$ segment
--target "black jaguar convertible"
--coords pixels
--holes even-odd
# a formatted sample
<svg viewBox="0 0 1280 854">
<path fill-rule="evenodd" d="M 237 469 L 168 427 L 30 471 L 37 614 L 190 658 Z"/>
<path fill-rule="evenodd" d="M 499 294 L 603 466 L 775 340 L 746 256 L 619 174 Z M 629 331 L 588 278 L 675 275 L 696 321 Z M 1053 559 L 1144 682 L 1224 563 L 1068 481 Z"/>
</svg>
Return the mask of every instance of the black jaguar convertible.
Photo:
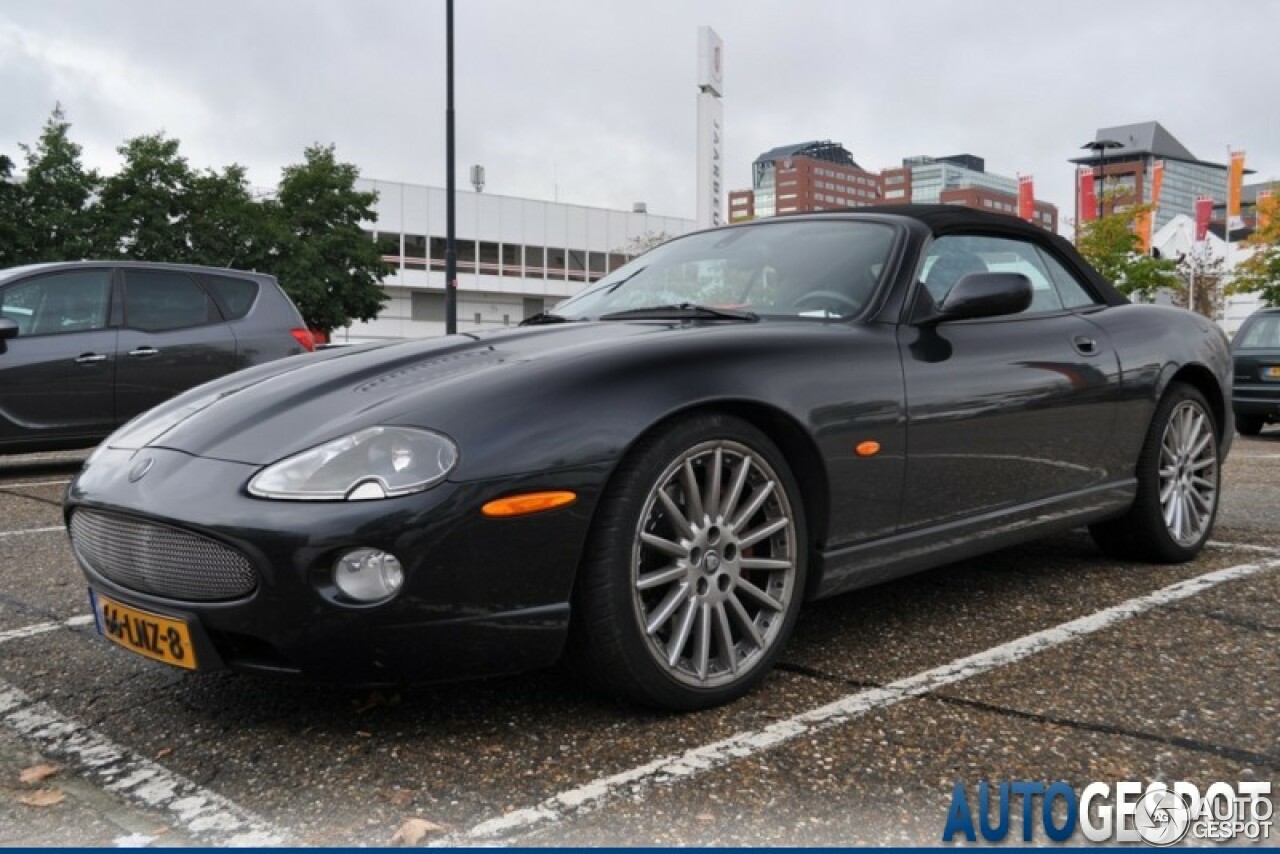
<svg viewBox="0 0 1280 854">
<path fill-rule="evenodd" d="M 1187 561 L 1206 544 L 1218 508 L 1220 468 L 1232 438 L 1230 354 L 1222 333 L 1205 319 L 1178 309 L 1130 304 L 1062 239 L 1018 220 L 949 207 L 900 206 L 768 220 L 692 234 L 656 248 L 519 329 L 330 351 L 256 367 L 199 387 L 133 420 L 101 445 L 69 488 L 65 509 L 73 547 L 88 579 L 100 632 L 137 653 L 194 671 L 228 667 L 352 683 L 388 683 L 519 671 L 571 656 L 605 688 L 644 703 L 678 710 L 710 706 L 742 695 L 764 677 L 808 601 L 1086 524 L 1103 552 L 1152 561 Z"/>
</svg>

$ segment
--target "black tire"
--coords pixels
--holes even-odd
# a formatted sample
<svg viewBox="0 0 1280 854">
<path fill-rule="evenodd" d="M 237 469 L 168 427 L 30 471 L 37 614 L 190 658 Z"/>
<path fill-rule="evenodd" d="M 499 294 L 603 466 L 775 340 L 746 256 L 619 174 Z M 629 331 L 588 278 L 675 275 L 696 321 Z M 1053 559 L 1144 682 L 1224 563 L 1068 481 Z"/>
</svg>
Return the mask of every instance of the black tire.
<svg viewBox="0 0 1280 854">
<path fill-rule="evenodd" d="M 731 416 L 711 413 L 688 416 L 640 440 L 621 464 L 605 492 L 586 549 L 575 597 L 570 662 L 604 690 L 637 703 L 668 710 L 687 711 L 722 705 L 747 693 L 762 681 L 791 633 L 804 595 L 807 548 L 805 518 L 798 487 L 778 447 L 755 426 Z M 698 500 L 692 507 L 684 479 L 687 466 Z M 781 528 L 757 541 L 750 540 L 785 519 Z M 768 596 L 774 605 L 761 604 L 756 594 Z M 684 556 L 664 549 L 674 545 L 684 550 Z M 661 550 L 654 547 L 655 538 L 666 541 Z M 747 513 L 760 497 L 760 508 Z"/>
<path fill-rule="evenodd" d="M 1236 430 L 1242 435 L 1247 436 L 1256 436 L 1260 434 L 1265 423 L 1263 417 L 1248 415 L 1241 415 L 1237 414 L 1235 417 Z"/>
<path fill-rule="evenodd" d="M 1196 388 L 1176 382 L 1168 390 L 1156 408 L 1137 463 L 1137 493 L 1131 509 L 1122 517 L 1090 526 L 1091 535 L 1102 550 L 1113 557 L 1160 563 L 1182 563 L 1190 560 L 1198 554 L 1211 535 L 1220 497 L 1219 428 L 1203 395 Z M 1167 453 L 1168 443 L 1177 444 L 1178 427 L 1172 423 L 1175 418 L 1183 418 L 1200 425 L 1197 439 L 1188 439 L 1189 444 L 1200 445 L 1206 430 L 1209 440 L 1193 459 Z M 1194 507 L 1171 523 L 1166 521 L 1167 502 L 1162 500 L 1161 459 L 1165 462 L 1166 484 L 1187 497 L 1182 507 Z M 1176 520 L 1183 518 L 1189 519 L 1186 529 L 1179 528 Z M 1195 480 L 1203 480 L 1208 486 L 1195 486 Z M 1178 502 L 1178 495 L 1172 494 L 1170 500 Z"/>
</svg>

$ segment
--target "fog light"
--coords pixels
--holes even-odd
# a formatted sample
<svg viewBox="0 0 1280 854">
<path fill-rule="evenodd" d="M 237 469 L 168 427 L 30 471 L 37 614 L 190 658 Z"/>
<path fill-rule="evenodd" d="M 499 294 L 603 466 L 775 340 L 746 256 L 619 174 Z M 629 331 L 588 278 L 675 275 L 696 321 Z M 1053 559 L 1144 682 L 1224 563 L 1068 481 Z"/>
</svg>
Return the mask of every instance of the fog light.
<svg viewBox="0 0 1280 854">
<path fill-rule="evenodd" d="M 380 550 L 365 548 L 348 551 L 340 557 L 334 568 L 334 582 L 341 592 L 352 599 L 362 602 L 374 602 L 391 598 L 399 592 L 404 578 L 402 565 L 394 555 Z"/>
</svg>

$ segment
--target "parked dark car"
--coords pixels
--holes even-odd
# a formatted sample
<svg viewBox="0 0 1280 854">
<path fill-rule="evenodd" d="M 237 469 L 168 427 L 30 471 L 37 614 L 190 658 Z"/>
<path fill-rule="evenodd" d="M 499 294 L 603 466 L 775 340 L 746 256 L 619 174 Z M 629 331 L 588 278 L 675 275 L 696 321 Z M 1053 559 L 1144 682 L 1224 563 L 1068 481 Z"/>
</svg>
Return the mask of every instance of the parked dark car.
<svg viewBox="0 0 1280 854">
<path fill-rule="evenodd" d="M 134 416 L 190 388 L 242 368 L 313 349 L 313 340 L 296 308 L 271 276 L 226 269 L 179 265 L 108 262 L 77 262 L 23 266 L 0 271 L 0 454 L 92 446 Z"/>
<path fill-rule="evenodd" d="M 1242 435 L 1257 436 L 1266 424 L 1280 421 L 1280 308 L 1258 310 L 1248 318 L 1238 331 L 1232 342 L 1234 373 L 1232 400 L 1237 429 Z"/>
<path fill-rule="evenodd" d="M 1179 309 L 1129 304 L 1059 237 L 1015 219 L 949 207 L 904 207 L 778 218 L 688 235 L 650 251 L 523 328 L 382 346 L 357 346 L 261 366 L 186 393 L 110 437 L 69 487 L 65 511 L 73 546 L 90 584 L 101 633 L 131 650 L 193 671 L 229 667 L 345 682 L 380 683 L 509 672 L 549 665 L 566 653 L 605 687 L 642 703 L 675 709 L 701 708 L 739 697 L 762 679 L 785 642 L 804 600 L 825 597 L 1087 523 L 1105 552 L 1158 561 L 1188 561 L 1209 538 L 1218 504 L 1220 467 L 1231 443 L 1230 355 L 1224 335 L 1202 318 Z"/>
</svg>

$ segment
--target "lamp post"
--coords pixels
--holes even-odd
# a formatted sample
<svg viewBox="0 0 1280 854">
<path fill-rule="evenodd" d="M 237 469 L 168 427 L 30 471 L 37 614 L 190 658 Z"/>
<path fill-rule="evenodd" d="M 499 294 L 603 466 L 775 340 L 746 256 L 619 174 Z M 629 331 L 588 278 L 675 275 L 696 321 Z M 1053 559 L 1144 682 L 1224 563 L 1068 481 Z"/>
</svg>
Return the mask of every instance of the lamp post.
<svg viewBox="0 0 1280 854">
<path fill-rule="evenodd" d="M 456 199 L 454 102 L 453 19 L 453 0 L 446 0 L 446 96 L 446 238 L 445 329 L 447 336 L 457 332 L 457 321 Z"/>
<path fill-rule="evenodd" d="M 1097 201 L 1097 215 L 1100 219 L 1104 214 L 1104 204 L 1106 184 L 1105 163 L 1107 150 L 1123 148 L 1125 143 L 1112 139 L 1098 139 L 1085 143 L 1081 148 L 1092 150 L 1099 158 L 1100 189 Z"/>
</svg>

